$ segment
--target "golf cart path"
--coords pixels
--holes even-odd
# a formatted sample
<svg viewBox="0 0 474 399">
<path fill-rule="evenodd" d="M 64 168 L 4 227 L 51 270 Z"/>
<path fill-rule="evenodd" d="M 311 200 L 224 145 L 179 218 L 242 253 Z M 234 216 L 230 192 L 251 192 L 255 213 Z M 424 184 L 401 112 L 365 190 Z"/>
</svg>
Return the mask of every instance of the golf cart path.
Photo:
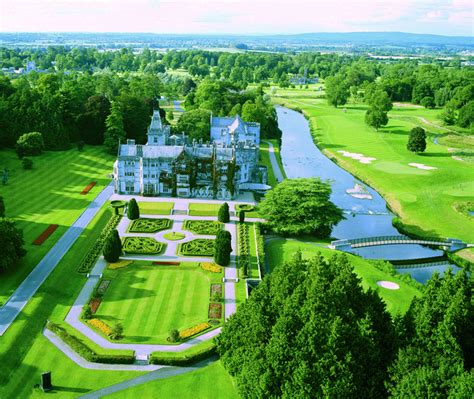
<svg viewBox="0 0 474 399">
<path fill-rule="evenodd" d="M 8 300 L 0 309 L 0 337 L 4 334 L 32 297 L 68 251 L 90 222 L 98 212 L 102 206 L 110 197 L 113 193 L 114 188 L 112 182 L 102 190 L 77 219 L 66 231 L 13 293 Z"/>
</svg>

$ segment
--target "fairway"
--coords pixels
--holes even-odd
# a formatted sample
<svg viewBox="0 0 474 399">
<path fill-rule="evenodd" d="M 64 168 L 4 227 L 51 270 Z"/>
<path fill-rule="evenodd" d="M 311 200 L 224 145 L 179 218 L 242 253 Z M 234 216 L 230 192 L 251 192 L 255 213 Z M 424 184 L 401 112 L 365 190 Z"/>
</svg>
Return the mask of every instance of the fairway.
<svg viewBox="0 0 474 399">
<path fill-rule="evenodd" d="M 377 291 L 387 305 L 387 309 L 393 314 L 404 313 L 406 312 L 414 296 L 420 296 L 421 292 L 413 286 L 408 284 L 398 275 L 393 276 L 378 269 L 370 263 L 371 262 L 357 256 L 346 254 L 349 257 L 354 268 L 354 272 L 362 279 L 362 287 L 365 289 L 371 288 Z M 302 253 L 303 257 L 308 258 L 315 256 L 318 251 L 326 258 L 338 252 L 322 247 L 319 243 L 304 242 L 292 239 L 286 239 L 280 238 L 269 241 L 266 247 L 267 262 L 272 270 L 279 265 L 291 259 L 299 249 Z M 390 290 L 382 288 L 377 285 L 377 281 L 386 280 L 395 282 L 400 285 L 400 290 Z"/>
<path fill-rule="evenodd" d="M 311 123 L 313 135 L 319 147 L 330 157 L 336 160 L 338 164 L 379 191 L 387 201 L 392 209 L 400 216 L 407 229 L 412 233 L 427 236 L 455 237 L 470 242 L 474 242 L 474 218 L 455 209 L 454 204 L 470 202 L 474 196 L 474 169 L 473 164 L 474 144 L 468 136 L 457 135 L 440 126 L 437 117 L 441 111 L 407 106 L 394 107 L 389 113 L 389 125 L 377 131 L 367 126 L 363 120 L 367 108 L 365 104 L 348 104 L 340 108 L 328 106 L 326 100 L 318 99 L 313 91 L 296 89 L 292 90 L 279 91 L 279 98 L 274 98 L 276 102 L 303 109 Z M 410 129 L 419 124 L 427 130 L 427 148 L 425 153 L 418 155 L 407 150 L 406 146 Z M 343 155 L 340 151 L 358 153 L 377 159 L 369 164 L 364 164 Z M 409 166 L 410 162 L 426 165 L 436 169 L 424 170 Z"/>
<path fill-rule="evenodd" d="M 75 150 L 48 152 L 36 157 L 32 157 L 34 165 L 32 170 L 23 170 L 19 159 L 14 151 L 8 150 L 1 150 L 0 155 L 1 159 L 0 168 L 6 167 L 9 171 L 10 178 L 7 186 L 2 186 L 0 195 L 4 197 L 7 216 L 17 221 L 17 227 L 22 228 L 25 244 L 25 248 L 28 252 L 17 269 L 4 273 L 0 285 L 0 304 L 6 301 L 16 288 L 89 204 L 110 181 L 108 174 L 112 172 L 113 156 L 109 155 L 100 147 L 87 147 L 81 152 Z M 57 230 L 41 245 L 37 246 L 31 243 L 51 224 L 59 224 Z M 79 194 L 92 181 L 98 182 L 87 195 Z M 83 253 L 76 256 L 82 260 Z"/>
<path fill-rule="evenodd" d="M 165 343 L 171 329 L 183 330 L 208 320 L 208 310 L 211 274 L 201 269 L 197 263 L 182 263 L 178 266 L 151 265 L 153 263 L 136 261 L 126 267 L 115 270 L 107 270 L 104 275 L 104 279 L 112 280 L 109 287 L 102 298 L 102 302 L 95 316 L 112 326 L 120 322 L 124 329 L 124 337 L 120 342 L 147 343 Z"/>
</svg>

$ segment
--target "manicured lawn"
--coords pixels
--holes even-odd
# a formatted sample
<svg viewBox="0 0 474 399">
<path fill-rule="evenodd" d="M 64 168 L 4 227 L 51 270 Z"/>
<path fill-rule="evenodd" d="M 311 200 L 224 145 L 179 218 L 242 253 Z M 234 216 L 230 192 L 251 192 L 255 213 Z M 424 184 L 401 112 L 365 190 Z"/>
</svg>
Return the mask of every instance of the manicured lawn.
<svg viewBox="0 0 474 399">
<path fill-rule="evenodd" d="M 194 216 L 217 216 L 219 208 L 220 208 L 221 204 L 203 203 L 189 203 L 188 207 L 189 213 L 189 215 Z"/>
<path fill-rule="evenodd" d="M 105 396 L 105 398 L 116 399 L 152 398 L 169 399 L 177 398 L 184 399 L 205 399 L 224 398 L 228 399 L 239 398 L 236 388 L 232 379 L 228 374 L 220 361 L 217 361 L 196 371 L 177 376 L 142 384 L 111 395 Z"/>
<path fill-rule="evenodd" d="M 387 309 L 393 314 L 402 313 L 406 312 L 410 304 L 413 297 L 421 295 L 419 290 L 403 281 L 397 276 L 393 276 L 376 268 L 368 261 L 362 258 L 348 254 L 354 266 L 354 272 L 362 278 L 362 286 L 366 289 L 370 287 L 376 289 L 387 305 Z M 266 247 L 266 259 L 271 270 L 286 261 L 290 260 L 299 249 L 302 253 L 303 257 L 312 257 L 319 251 L 323 256 L 328 257 L 335 253 L 335 251 L 318 246 L 318 243 L 307 243 L 291 239 L 278 238 L 269 241 Z M 376 283 L 383 280 L 393 281 L 400 285 L 400 290 L 390 290 L 379 287 Z"/>
<path fill-rule="evenodd" d="M 57 387 L 54 393 L 54 398 L 75 398 L 86 393 L 142 374 L 141 372 L 101 371 L 84 369 L 79 367 L 41 335 L 41 331 L 47 319 L 57 323 L 62 322 L 85 281 L 84 277 L 76 272 L 79 260 L 82 255 L 92 245 L 111 216 L 112 211 L 105 205 L 63 259 L 25 308 L 20 316 L 0 339 L 0 398 L 14 398 L 45 397 L 45 393 L 33 392 L 33 386 L 38 383 L 40 372 L 52 370 L 53 384 Z"/>
<path fill-rule="evenodd" d="M 138 202 L 139 207 L 141 215 L 167 215 L 171 214 L 172 210 L 174 207 L 174 202 Z"/>
<path fill-rule="evenodd" d="M 264 142 L 260 142 L 260 165 L 266 166 L 267 170 L 267 184 L 273 187 L 277 184 L 276 178 L 271 164 L 269 152 L 269 147 L 268 143 Z"/>
<path fill-rule="evenodd" d="M 152 262 L 136 261 L 125 268 L 114 270 L 107 270 L 103 278 L 111 280 L 110 286 L 105 293 L 101 304 L 95 316 L 112 326 L 119 322 L 123 324 L 125 337 L 122 342 L 149 343 L 165 343 L 171 329 L 181 330 L 198 324 L 207 321 L 210 283 L 213 279 L 219 280 L 220 274 L 212 274 L 203 270 L 195 263 L 183 263 L 179 266 L 164 266 L 152 265 Z"/>
<path fill-rule="evenodd" d="M 17 221 L 17 226 L 23 230 L 25 246 L 28 252 L 18 268 L 2 274 L 0 285 L 0 305 L 5 302 L 16 288 L 75 220 L 95 197 L 111 180 L 106 175 L 111 173 L 114 157 L 107 154 L 99 147 L 86 147 L 82 153 L 75 150 L 52 152 L 47 152 L 37 157 L 32 157 L 34 165 L 32 170 L 23 170 L 21 163 L 14 151 L 8 150 L 0 150 L 0 169 L 6 167 L 10 172 L 9 183 L 1 188 L 1 194 L 4 198 L 7 216 L 13 218 Z M 60 225 L 48 239 L 40 245 L 31 244 L 51 223 Z M 80 195 L 81 191 L 92 181 L 96 181 L 97 185 L 86 195 Z"/>
<path fill-rule="evenodd" d="M 412 232 L 430 236 L 453 237 L 474 243 L 474 219 L 456 210 L 453 204 L 471 201 L 474 196 L 474 140 L 468 136 L 449 134 L 447 130 L 441 127 L 434 127 L 427 123 L 439 125 L 437 118 L 441 110 L 431 110 L 406 106 L 395 107 L 389 114 L 390 120 L 388 126 L 376 131 L 364 124 L 365 104 L 349 104 L 345 106 L 346 112 L 327 105 L 326 101 L 309 96 L 310 92 L 299 90 L 287 90 L 278 92 L 283 97 L 275 98 L 275 102 L 281 102 L 303 109 L 312 123 L 313 133 L 319 146 L 328 155 L 336 159 L 339 164 L 378 190 L 388 202 L 393 210 L 400 215 L 403 222 Z M 418 124 L 427 129 L 428 136 L 426 153 L 419 155 L 409 152 L 406 148 L 409 130 Z M 358 153 L 377 159 L 370 164 L 362 164 L 355 160 L 342 156 L 341 150 Z M 422 170 L 409 166 L 408 163 L 418 163 L 437 168 L 433 170 Z M 437 145 L 433 141 L 435 136 L 441 134 Z"/>
</svg>

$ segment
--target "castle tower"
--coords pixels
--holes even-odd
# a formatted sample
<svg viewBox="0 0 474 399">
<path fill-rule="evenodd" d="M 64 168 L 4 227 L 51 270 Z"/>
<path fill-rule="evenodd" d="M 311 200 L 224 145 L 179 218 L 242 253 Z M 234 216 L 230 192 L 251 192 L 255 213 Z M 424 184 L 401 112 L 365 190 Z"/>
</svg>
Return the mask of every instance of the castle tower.
<svg viewBox="0 0 474 399">
<path fill-rule="evenodd" d="M 147 134 L 148 138 L 147 145 L 166 145 L 168 142 L 169 134 L 169 130 L 170 130 L 169 126 L 163 126 L 160 115 L 159 110 L 154 110 L 152 118 Z"/>
</svg>

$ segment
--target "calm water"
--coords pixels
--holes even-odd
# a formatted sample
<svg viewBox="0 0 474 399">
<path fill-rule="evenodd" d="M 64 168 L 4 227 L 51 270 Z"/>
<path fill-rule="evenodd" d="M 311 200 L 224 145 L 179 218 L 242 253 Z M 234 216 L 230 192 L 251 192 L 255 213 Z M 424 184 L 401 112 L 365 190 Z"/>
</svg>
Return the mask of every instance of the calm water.
<svg viewBox="0 0 474 399">
<path fill-rule="evenodd" d="M 423 284 L 425 284 L 436 271 L 442 276 L 450 267 L 455 274 L 458 270 L 462 270 L 458 266 L 449 264 L 433 266 L 428 267 L 412 268 L 405 268 L 395 269 L 400 273 L 406 274 L 407 273 L 411 275 L 414 279 Z"/>
<path fill-rule="evenodd" d="M 333 229 L 332 236 L 339 239 L 358 238 L 385 235 L 395 235 L 400 234 L 392 225 L 391 221 L 394 216 L 387 209 L 385 200 L 374 190 L 328 159 L 314 144 L 311 136 L 308 123 L 302 114 L 284 107 L 276 107 L 279 126 L 283 133 L 282 140 L 281 156 L 285 171 L 288 178 L 308 177 L 319 177 L 324 180 L 330 180 L 332 187 L 331 200 L 345 211 L 346 219 L 342 221 Z M 392 260 L 397 259 L 412 259 L 439 256 L 444 253 L 440 250 L 435 250 L 419 245 L 387 245 L 383 246 L 362 248 L 357 250 L 358 254 L 367 258 Z M 357 184 L 362 186 L 372 199 L 357 199 L 345 191 L 353 188 Z"/>
</svg>

